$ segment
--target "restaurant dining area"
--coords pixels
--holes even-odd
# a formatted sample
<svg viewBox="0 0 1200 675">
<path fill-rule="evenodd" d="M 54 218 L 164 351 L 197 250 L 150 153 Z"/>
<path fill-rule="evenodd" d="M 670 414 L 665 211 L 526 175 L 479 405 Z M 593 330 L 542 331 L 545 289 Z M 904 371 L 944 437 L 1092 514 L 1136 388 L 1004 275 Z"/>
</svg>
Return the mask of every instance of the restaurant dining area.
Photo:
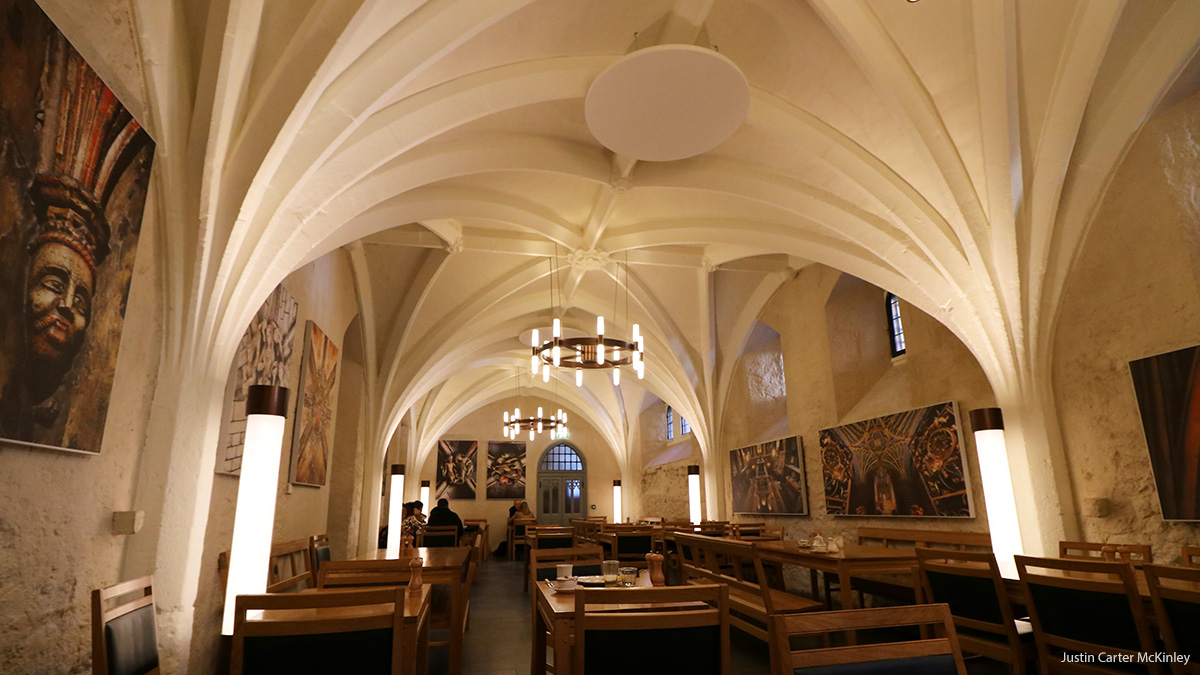
<svg viewBox="0 0 1200 675">
<path fill-rule="evenodd" d="M 455 675 L 961 675 L 1082 673 L 1200 674 L 1200 62 L 1200 2 L 1182 0 L 0 0 L 0 313 L 0 533 L 0 675 L 354 674 Z"/>
</svg>

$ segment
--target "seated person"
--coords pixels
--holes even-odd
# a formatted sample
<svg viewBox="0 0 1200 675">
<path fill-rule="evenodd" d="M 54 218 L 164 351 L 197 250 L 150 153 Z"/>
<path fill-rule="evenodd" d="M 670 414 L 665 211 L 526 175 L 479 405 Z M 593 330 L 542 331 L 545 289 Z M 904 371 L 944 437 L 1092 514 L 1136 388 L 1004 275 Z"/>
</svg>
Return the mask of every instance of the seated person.
<svg viewBox="0 0 1200 675">
<path fill-rule="evenodd" d="M 444 498 L 439 499 L 435 508 L 431 510 L 426 524 L 429 526 L 456 526 L 459 538 L 463 535 L 464 527 L 463 522 L 459 516 L 449 508 L 448 500 Z"/>
</svg>

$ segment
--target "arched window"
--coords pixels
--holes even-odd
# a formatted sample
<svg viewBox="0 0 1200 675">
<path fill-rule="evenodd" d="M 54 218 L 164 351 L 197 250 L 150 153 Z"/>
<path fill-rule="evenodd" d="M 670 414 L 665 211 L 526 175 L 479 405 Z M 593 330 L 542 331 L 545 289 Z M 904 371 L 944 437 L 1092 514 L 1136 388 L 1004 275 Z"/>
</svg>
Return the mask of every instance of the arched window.
<svg viewBox="0 0 1200 675">
<path fill-rule="evenodd" d="M 584 471 L 584 466 L 582 460 L 575 450 L 569 445 L 561 443 L 550 448 L 544 455 L 538 471 Z"/>
<path fill-rule="evenodd" d="M 675 438 L 674 430 L 673 409 L 668 405 L 666 412 L 666 423 L 667 439 L 670 440 Z"/>
<path fill-rule="evenodd" d="M 891 353 L 893 357 L 895 357 L 905 354 L 906 348 L 898 298 L 894 293 L 886 293 L 886 305 Z"/>
<path fill-rule="evenodd" d="M 690 424 L 684 417 L 680 416 L 680 435 L 686 435 L 691 433 L 691 429 Z"/>
</svg>

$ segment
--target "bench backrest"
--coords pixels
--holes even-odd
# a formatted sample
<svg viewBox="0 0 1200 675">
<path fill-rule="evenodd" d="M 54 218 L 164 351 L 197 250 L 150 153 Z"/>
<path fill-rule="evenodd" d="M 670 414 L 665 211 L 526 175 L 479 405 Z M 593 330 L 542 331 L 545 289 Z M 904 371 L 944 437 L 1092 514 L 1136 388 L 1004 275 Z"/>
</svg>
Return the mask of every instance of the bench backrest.
<svg viewBox="0 0 1200 675">
<path fill-rule="evenodd" d="M 884 546 L 892 547 L 898 544 L 909 547 L 922 546 L 928 548 L 949 548 L 959 550 L 991 550 L 991 538 L 989 533 L 957 531 L 934 531 L 916 528 L 864 527 L 859 527 L 858 532 L 858 544 L 880 543 Z"/>
<path fill-rule="evenodd" d="M 766 615 L 774 613 L 773 601 L 768 587 L 764 586 L 766 578 L 760 555 L 756 547 L 749 543 L 735 542 L 699 535 L 678 533 L 674 538 L 679 551 L 684 584 L 727 584 L 730 588 L 755 594 L 762 598 Z M 754 578 L 747 578 L 745 572 L 748 566 L 753 569 Z"/>
</svg>

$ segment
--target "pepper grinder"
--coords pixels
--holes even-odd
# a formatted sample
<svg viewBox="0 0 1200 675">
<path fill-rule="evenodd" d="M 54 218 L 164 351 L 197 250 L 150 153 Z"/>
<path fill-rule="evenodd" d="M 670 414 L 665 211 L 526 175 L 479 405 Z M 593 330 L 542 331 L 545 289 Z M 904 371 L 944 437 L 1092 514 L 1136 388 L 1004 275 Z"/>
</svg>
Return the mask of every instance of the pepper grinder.
<svg viewBox="0 0 1200 675">
<path fill-rule="evenodd" d="M 651 585 L 655 587 L 662 587 L 666 586 L 666 582 L 663 570 L 664 555 L 653 553 L 647 553 L 645 557 L 648 562 L 649 574 Z"/>
</svg>

